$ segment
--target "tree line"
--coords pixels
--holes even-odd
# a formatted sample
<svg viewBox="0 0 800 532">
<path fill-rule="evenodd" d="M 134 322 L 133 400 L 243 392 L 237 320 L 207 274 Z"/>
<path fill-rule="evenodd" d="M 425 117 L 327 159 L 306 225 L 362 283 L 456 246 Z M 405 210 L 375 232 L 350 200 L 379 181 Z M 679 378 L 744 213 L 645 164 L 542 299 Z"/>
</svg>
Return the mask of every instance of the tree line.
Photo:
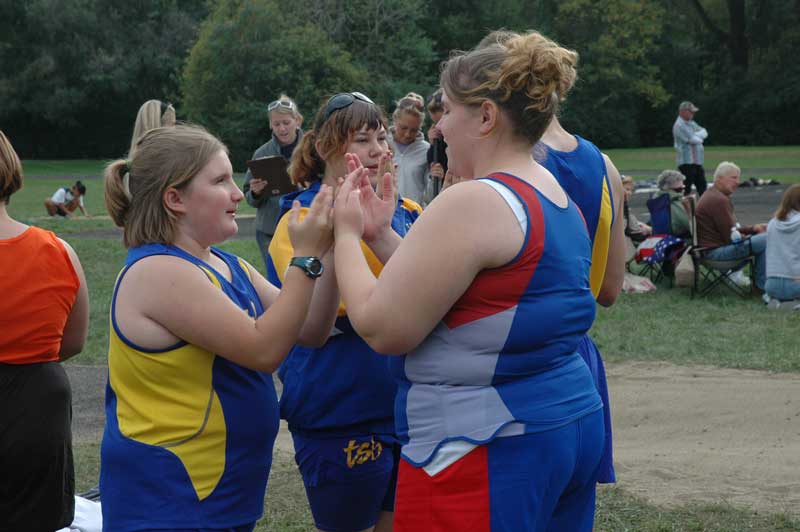
<svg viewBox="0 0 800 532">
<path fill-rule="evenodd" d="M 126 152 L 137 107 L 152 97 L 173 102 L 181 119 L 200 123 L 224 139 L 237 166 L 269 137 L 265 104 L 284 92 L 296 99 L 309 124 L 320 103 L 329 93 L 361 89 L 391 112 L 393 102 L 411 90 L 427 95 L 437 86 L 439 66 L 452 50 L 470 49 L 491 29 L 536 29 L 580 53 L 579 79 L 560 112 L 565 126 L 606 148 L 671 145 L 671 127 L 680 101 L 689 99 L 702 109 L 696 119 L 711 132 L 707 144 L 800 144 L 800 90 L 800 67 L 794 55 L 800 36 L 800 0 L 604 0 L 437 0 L 139 0 L 131 3 L 112 0 L 0 0 L 0 125 L 24 158 L 114 158 Z"/>
</svg>

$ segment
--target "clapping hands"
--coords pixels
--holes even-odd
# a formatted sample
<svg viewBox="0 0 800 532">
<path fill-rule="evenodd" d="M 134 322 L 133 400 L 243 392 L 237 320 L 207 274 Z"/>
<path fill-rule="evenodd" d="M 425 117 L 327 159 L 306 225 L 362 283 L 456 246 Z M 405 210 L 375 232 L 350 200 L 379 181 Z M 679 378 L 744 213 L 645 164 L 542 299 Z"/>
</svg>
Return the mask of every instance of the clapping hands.
<svg viewBox="0 0 800 532">
<path fill-rule="evenodd" d="M 333 187 L 326 185 L 321 185 L 320 190 L 315 197 L 305 217 L 300 221 L 300 213 L 301 207 L 299 202 L 295 200 L 289 213 L 288 228 L 289 236 L 296 255 L 301 256 L 313 256 L 320 257 L 324 255 L 332 245 L 333 239 Z"/>
<path fill-rule="evenodd" d="M 383 231 L 389 228 L 396 208 L 396 198 L 393 174 L 389 171 L 378 177 L 378 192 L 373 187 L 369 178 L 369 172 L 362 164 L 357 155 L 348 153 L 345 157 L 348 174 L 340 183 L 334 207 L 334 225 L 336 238 L 346 235 L 354 235 L 368 242 L 379 237 Z M 392 156 L 386 155 L 387 160 L 380 167 L 389 167 Z"/>
</svg>

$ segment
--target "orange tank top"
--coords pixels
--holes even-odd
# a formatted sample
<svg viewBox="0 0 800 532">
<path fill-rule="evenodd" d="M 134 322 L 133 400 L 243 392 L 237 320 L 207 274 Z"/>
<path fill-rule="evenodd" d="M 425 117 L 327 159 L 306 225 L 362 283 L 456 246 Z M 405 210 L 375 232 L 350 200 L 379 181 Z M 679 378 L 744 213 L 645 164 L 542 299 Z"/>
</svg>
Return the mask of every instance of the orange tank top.
<svg viewBox="0 0 800 532">
<path fill-rule="evenodd" d="M 74 303 L 79 285 L 79 280 L 65 247 L 52 232 L 30 227 L 21 234 L 13 238 L 0 240 L 0 312 L 0 363 L 13 364 L 37 363 L 58 360 L 63 331 L 69 314 Z"/>
</svg>

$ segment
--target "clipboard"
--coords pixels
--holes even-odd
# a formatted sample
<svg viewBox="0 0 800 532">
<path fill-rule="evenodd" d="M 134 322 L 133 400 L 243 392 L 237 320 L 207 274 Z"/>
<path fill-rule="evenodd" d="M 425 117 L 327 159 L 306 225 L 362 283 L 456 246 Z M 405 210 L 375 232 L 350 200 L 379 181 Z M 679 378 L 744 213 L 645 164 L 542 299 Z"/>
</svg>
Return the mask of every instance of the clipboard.
<svg viewBox="0 0 800 532">
<path fill-rule="evenodd" d="M 246 164 L 250 170 L 253 177 L 267 181 L 267 186 L 264 190 L 264 194 L 274 197 L 297 191 L 297 186 L 292 182 L 287 170 L 288 166 L 288 161 L 280 155 L 275 155 L 246 161 Z"/>
</svg>

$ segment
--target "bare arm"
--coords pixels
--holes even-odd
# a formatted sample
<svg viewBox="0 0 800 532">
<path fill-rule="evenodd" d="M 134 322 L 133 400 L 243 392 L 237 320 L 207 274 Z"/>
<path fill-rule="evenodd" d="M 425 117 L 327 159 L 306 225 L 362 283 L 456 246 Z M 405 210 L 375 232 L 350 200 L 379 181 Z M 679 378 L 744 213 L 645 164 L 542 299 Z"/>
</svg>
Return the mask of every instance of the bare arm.
<svg viewBox="0 0 800 532">
<path fill-rule="evenodd" d="M 325 273 L 317 280 L 308 314 L 298 340 L 299 344 L 311 347 L 320 347 L 326 342 L 334 325 L 340 300 L 336 281 L 333 257 L 333 248 L 321 258 Z M 269 256 L 278 278 L 281 283 L 285 282 L 285 277 L 288 272 L 290 260 L 295 254 L 288 232 L 288 221 L 284 215 L 279 222 L 269 248 Z M 299 218 L 305 217 L 302 210 Z"/>
<path fill-rule="evenodd" d="M 261 371 L 271 372 L 275 370 L 296 341 L 306 317 L 315 282 L 306 276 L 299 268 L 291 268 L 286 277 L 286 283 L 269 308 L 257 320 L 252 318 L 228 298 L 221 290 L 214 286 L 200 269 L 182 259 L 169 256 L 157 256 L 146 259 L 131 267 L 120 285 L 116 311 L 119 325 L 129 338 L 126 315 L 136 320 L 148 320 L 154 326 L 165 329 L 175 337 L 213 352 L 242 366 Z"/>
<path fill-rule="evenodd" d="M 608 156 L 603 154 L 614 203 L 615 216 L 611 228 L 611 237 L 609 245 L 607 262 L 603 280 L 597 299 L 600 305 L 607 307 L 613 304 L 621 291 L 624 278 L 625 266 L 625 241 L 623 213 L 624 192 L 620 174 Z"/>
<path fill-rule="evenodd" d="M 128 272 L 119 287 L 116 310 L 117 322 L 130 339 L 129 327 L 146 341 L 154 342 L 153 337 L 159 338 L 161 343 L 177 338 L 206 349 L 245 367 L 266 372 L 274 371 L 297 340 L 307 317 L 315 282 L 299 268 L 289 268 L 282 290 L 277 294 L 259 281 L 259 297 L 270 306 L 258 319 L 253 319 L 210 282 L 199 268 L 180 258 L 169 256 L 153 256 L 135 264 Z M 296 201 L 289 215 L 289 230 L 299 255 L 323 256 L 329 248 L 332 240 L 330 214 L 332 195 L 330 187 L 323 186 L 312 204 L 308 214 L 302 222 L 298 221 L 300 206 Z"/>
<path fill-rule="evenodd" d="M 59 354 L 60 360 L 63 361 L 81 352 L 85 344 L 88 332 L 89 312 L 89 298 L 85 275 L 78 257 L 73 248 L 66 241 L 61 240 L 68 254 L 79 281 L 79 285 L 75 300 L 68 316 L 63 333 Z"/>
<path fill-rule="evenodd" d="M 350 320 L 361 337 L 377 352 L 397 354 L 404 353 L 419 345 L 467 289 L 482 269 L 499 266 L 511 260 L 522 246 L 523 236 L 515 217 L 499 194 L 483 183 L 468 182 L 449 189 L 422 214 L 390 259 L 377 280 L 370 271 L 359 247 L 360 217 L 359 192 L 344 185 L 339 193 L 335 207 L 336 254 L 335 259 L 340 291 L 347 307 Z M 480 214 L 465 217 L 464 213 Z"/>
</svg>

